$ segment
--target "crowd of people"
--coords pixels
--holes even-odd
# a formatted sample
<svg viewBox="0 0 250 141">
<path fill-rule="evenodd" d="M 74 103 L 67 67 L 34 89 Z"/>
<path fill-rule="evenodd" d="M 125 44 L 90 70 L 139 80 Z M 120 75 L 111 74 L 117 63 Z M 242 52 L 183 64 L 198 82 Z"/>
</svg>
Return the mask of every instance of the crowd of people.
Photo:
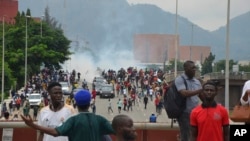
<svg viewBox="0 0 250 141">
<path fill-rule="evenodd" d="M 105 118 L 95 113 L 95 100 L 93 100 L 93 92 L 96 88 L 92 88 L 92 92 L 89 90 L 81 90 L 71 97 L 68 98 L 75 101 L 76 110 L 71 102 L 62 102 L 63 93 L 61 85 L 57 82 L 50 83 L 46 88 L 47 92 L 50 97 L 50 101 L 47 106 L 45 105 L 40 110 L 38 117 L 32 117 L 24 111 L 21 117 L 27 125 L 35 129 L 40 130 L 39 140 L 66 140 L 73 141 L 83 139 L 83 138 L 89 141 L 99 141 L 105 138 L 111 141 L 110 134 L 114 134 L 117 141 L 132 141 L 136 140 L 136 133 L 132 118 L 129 116 L 128 111 L 133 111 L 133 107 L 139 102 L 144 102 L 144 109 L 147 109 L 147 104 L 150 100 L 155 103 L 157 116 L 153 113 L 149 118 L 149 122 L 157 122 L 157 118 L 161 113 L 163 98 L 169 86 L 161 77 L 161 70 L 138 70 L 135 68 L 129 68 L 126 72 L 123 68 L 117 72 L 112 70 L 104 71 L 102 73 L 103 77 L 108 80 L 108 83 L 112 83 L 119 99 L 117 102 L 118 113 L 114 118 L 111 123 Z M 218 84 L 212 81 L 202 82 L 195 78 L 195 74 L 196 68 L 194 62 L 190 61 L 186 61 L 184 64 L 184 73 L 177 77 L 174 82 L 178 90 L 182 96 L 186 97 L 186 107 L 181 115 L 177 119 L 180 131 L 179 141 L 197 141 L 216 140 L 220 141 L 224 140 L 229 141 L 229 117 L 228 112 L 225 107 L 217 103 L 214 99 L 218 92 Z M 241 99 L 241 103 L 246 105 L 250 103 L 249 92 L 250 81 L 247 81 L 244 86 Z M 113 114 L 113 107 L 110 99 L 108 99 L 108 112 Z M 32 121 L 38 119 L 38 124 L 36 124 Z M 122 114 L 122 110 L 127 111 L 125 114 Z M 24 104 L 20 98 L 20 105 Z M 183 78 L 184 78 L 187 84 L 185 86 Z M 27 102 L 24 107 L 29 107 Z M 88 108 L 93 108 L 91 113 Z M 8 116 L 6 113 L 4 116 Z"/>
<path fill-rule="evenodd" d="M 11 96 L 11 100 L 8 104 L 5 102 L 3 103 L 3 107 L 1 111 L 1 117 L 5 117 L 6 120 L 16 120 L 20 119 L 19 114 L 22 113 L 26 115 L 30 114 L 31 109 L 33 114 L 32 118 L 36 120 L 39 111 L 44 107 L 49 105 L 50 98 L 47 89 L 49 83 L 62 81 L 67 82 L 71 85 L 75 84 L 76 81 L 80 80 L 80 72 L 76 73 L 74 69 L 71 73 L 61 70 L 53 71 L 46 68 L 43 68 L 40 73 L 36 74 L 35 74 L 29 79 L 28 80 L 27 85 L 23 88 L 17 91 L 13 89 L 10 92 Z M 39 106 L 34 106 L 34 108 L 31 108 L 31 107 L 28 100 L 29 95 L 33 93 L 40 93 L 42 96 L 42 101 Z"/>
<path fill-rule="evenodd" d="M 67 140 L 72 141 L 76 141 L 84 139 L 88 141 L 101 141 L 111 134 L 115 134 L 118 141 L 131 141 L 135 140 L 137 135 L 135 129 L 133 125 L 133 120 L 129 116 L 125 115 L 119 115 L 115 116 L 111 124 L 107 119 L 102 116 L 89 112 L 89 108 L 91 103 L 92 96 L 88 90 L 81 90 L 77 92 L 74 96 L 77 108 L 77 112 L 70 106 L 61 101 L 63 94 L 61 86 L 58 82 L 54 82 L 49 85 L 48 88 L 49 95 L 51 96 L 51 105 L 42 108 L 38 118 L 38 124 L 35 124 L 30 116 L 21 115 L 22 118 L 27 125 L 31 127 L 40 131 L 40 134 L 38 140 L 41 141 L 52 141 L 50 140 L 58 141 Z"/>
<path fill-rule="evenodd" d="M 163 79 L 163 73 L 161 69 L 139 69 L 131 67 L 130 67 L 126 69 L 122 68 L 117 71 L 110 69 L 107 72 L 105 71 L 102 72 L 102 76 L 106 79 L 108 83 L 112 83 L 116 92 L 117 97 L 119 97 L 119 99 L 117 103 L 117 107 L 120 114 L 122 108 L 125 111 L 133 111 L 133 107 L 137 105 L 137 107 L 140 102 L 144 105 L 144 108 L 146 111 L 149 100 L 153 102 L 156 108 L 155 112 L 159 115 L 160 115 L 163 107 L 163 95 L 165 91 L 166 91 L 168 87 L 168 83 Z"/>
</svg>

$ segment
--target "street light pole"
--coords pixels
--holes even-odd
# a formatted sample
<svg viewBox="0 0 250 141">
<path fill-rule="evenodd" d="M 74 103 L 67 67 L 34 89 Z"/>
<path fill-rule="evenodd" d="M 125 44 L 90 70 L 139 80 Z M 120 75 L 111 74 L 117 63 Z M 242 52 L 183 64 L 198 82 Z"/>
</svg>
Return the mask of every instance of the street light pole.
<svg viewBox="0 0 250 141">
<path fill-rule="evenodd" d="M 2 53 L 2 86 L 1 91 L 2 95 L 1 93 L 1 97 L 2 109 L 3 107 L 4 93 L 4 78 L 5 72 L 4 68 L 5 60 L 4 61 L 5 57 L 5 53 L 4 55 L 5 49 L 5 26 L 4 28 L 5 24 L 5 18 L 3 15 L 3 38 Z"/>
<path fill-rule="evenodd" d="M 41 28 L 40 26 L 41 30 L 41 38 L 42 36 L 42 24 L 44 15 L 41 16 L 41 22 L 40 20 L 41 24 Z"/>
<path fill-rule="evenodd" d="M 190 60 L 192 60 L 192 53 L 193 39 L 193 29 L 194 25 L 192 23 L 191 27 L 192 25 L 191 32 L 191 39 L 190 52 Z"/>
<path fill-rule="evenodd" d="M 225 67 L 226 65 L 225 72 L 225 106 L 228 111 L 229 109 L 229 39 L 230 35 L 229 37 L 230 33 L 229 35 L 230 31 L 230 0 L 228 0 L 227 11 L 227 19 L 226 34 L 226 63 Z"/>
<path fill-rule="evenodd" d="M 27 19 L 31 17 L 30 16 L 26 16 L 26 34 L 25 47 L 25 75 L 24 88 L 26 92 L 27 78 L 27 49 L 28 43 L 27 38 L 28 40 L 28 35 L 27 30 L 28 32 L 27 27 Z"/>
<path fill-rule="evenodd" d="M 177 42 L 178 38 L 178 20 L 177 22 L 178 18 L 178 0 L 176 0 L 176 10 L 175 25 L 175 33 L 176 37 L 175 44 L 175 70 L 174 75 L 176 78 L 177 74 L 177 65 L 178 51 L 178 40 Z"/>
</svg>

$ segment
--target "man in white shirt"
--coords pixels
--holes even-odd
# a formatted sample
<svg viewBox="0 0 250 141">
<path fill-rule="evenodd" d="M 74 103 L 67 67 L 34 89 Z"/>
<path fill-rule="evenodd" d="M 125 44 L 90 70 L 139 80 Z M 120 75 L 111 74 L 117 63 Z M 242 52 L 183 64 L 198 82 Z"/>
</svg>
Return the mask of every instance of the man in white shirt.
<svg viewBox="0 0 250 141">
<path fill-rule="evenodd" d="M 249 80 L 247 81 L 246 81 L 243 87 L 241 99 L 240 100 L 242 105 L 245 105 L 250 104 L 250 80 Z"/>
<path fill-rule="evenodd" d="M 60 84 L 57 82 L 51 82 L 53 83 L 49 84 L 48 89 L 47 89 L 51 99 L 51 101 L 49 105 L 41 109 L 41 110 L 38 116 L 38 124 L 47 127 L 54 128 L 59 126 L 64 122 L 70 117 L 74 115 L 75 111 L 74 108 L 69 105 L 64 104 L 64 102 L 62 102 L 63 94 L 61 84 Z M 68 141 L 68 137 L 58 136 L 60 137 L 54 137 L 50 135 L 40 132 L 40 134 L 38 140 L 39 141 Z"/>
</svg>

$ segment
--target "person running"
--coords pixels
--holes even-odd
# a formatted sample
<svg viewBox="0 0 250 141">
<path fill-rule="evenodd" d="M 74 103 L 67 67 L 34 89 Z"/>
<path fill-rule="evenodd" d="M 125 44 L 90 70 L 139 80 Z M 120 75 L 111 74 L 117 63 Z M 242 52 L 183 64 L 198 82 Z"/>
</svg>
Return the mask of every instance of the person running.
<svg viewBox="0 0 250 141">
<path fill-rule="evenodd" d="M 97 93 L 95 88 L 93 88 L 91 94 L 92 92 L 92 96 L 93 100 L 96 100 L 96 97 Z"/>
<path fill-rule="evenodd" d="M 108 105 L 108 113 L 110 113 L 110 111 L 113 113 L 112 107 L 112 103 L 110 99 L 107 101 L 109 102 Z"/>
<path fill-rule="evenodd" d="M 117 103 L 118 108 L 118 112 L 121 113 L 122 106 L 123 104 L 120 98 Z"/>
<path fill-rule="evenodd" d="M 39 130 L 45 133 L 56 137 L 59 136 L 67 136 L 69 139 L 69 141 L 79 141 L 84 139 L 84 141 L 100 141 L 104 135 L 110 134 L 114 134 L 114 131 L 109 121 L 105 118 L 99 115 L 94 114 L 89 112 L 88 110 L 90 106 L 91 99 L 91 95 L 89 91 L 85 90 L 80 90 L 75 94 L 74 98 L 79 112 L 78 114 L 71 117 L 65 121 L 60 125 L 56 127 L 41 126 L 37 124 L 34 123 L 30 117 L 30 116 L 27 118 L 22 115 L 21 116 L 25 123 L 27 125 L 37 130 Z"/>
<path fill-rule="evenodd" d="M 125 115 L 118 115 L 114 117 L 112 121 L 112 126 L 115 131 L 116 135 L 116 141 L 135 141 L 137 137 L 137 134 L 135 128 L 133 124 L 133 121 L 129 116 Z"/>
</svg>

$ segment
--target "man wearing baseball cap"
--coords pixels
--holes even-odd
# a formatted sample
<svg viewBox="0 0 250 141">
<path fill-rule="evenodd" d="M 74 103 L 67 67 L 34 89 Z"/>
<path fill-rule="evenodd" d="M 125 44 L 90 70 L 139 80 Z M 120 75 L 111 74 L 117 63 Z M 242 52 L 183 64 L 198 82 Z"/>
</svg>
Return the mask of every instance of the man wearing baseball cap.
<svg viewBox="0 0 250 141">
<path fill-rule="evenodd" d="M 91 95 L 89 91 L 87 90 L 81 90 L 76 93 L 74 97 L 76 104 L 78 108 L 79 114 L 76 115 L 71 117 L 67 120 L 60 126 L 55 128 L 52 128 L 40 126 L 34 123 L 33 122 L 31 117 L 29 115 L 27 118 L 22 115 L 21 116 L 25 123 L 29 126 L 37 130 L 39 130 L 47 134 L 49 134 L 53 136 L 68 136 L 69 140 L 70 141 L 78 141 L 82 140 L 89 141 L 100 141 L 103 135 L 111 134 L 115 134 L 114 133 L 113 129 L 109 121 L 103 117 L 89 112 L 88 110 L 90 106 L 91 99 Z"/>
</svg>

